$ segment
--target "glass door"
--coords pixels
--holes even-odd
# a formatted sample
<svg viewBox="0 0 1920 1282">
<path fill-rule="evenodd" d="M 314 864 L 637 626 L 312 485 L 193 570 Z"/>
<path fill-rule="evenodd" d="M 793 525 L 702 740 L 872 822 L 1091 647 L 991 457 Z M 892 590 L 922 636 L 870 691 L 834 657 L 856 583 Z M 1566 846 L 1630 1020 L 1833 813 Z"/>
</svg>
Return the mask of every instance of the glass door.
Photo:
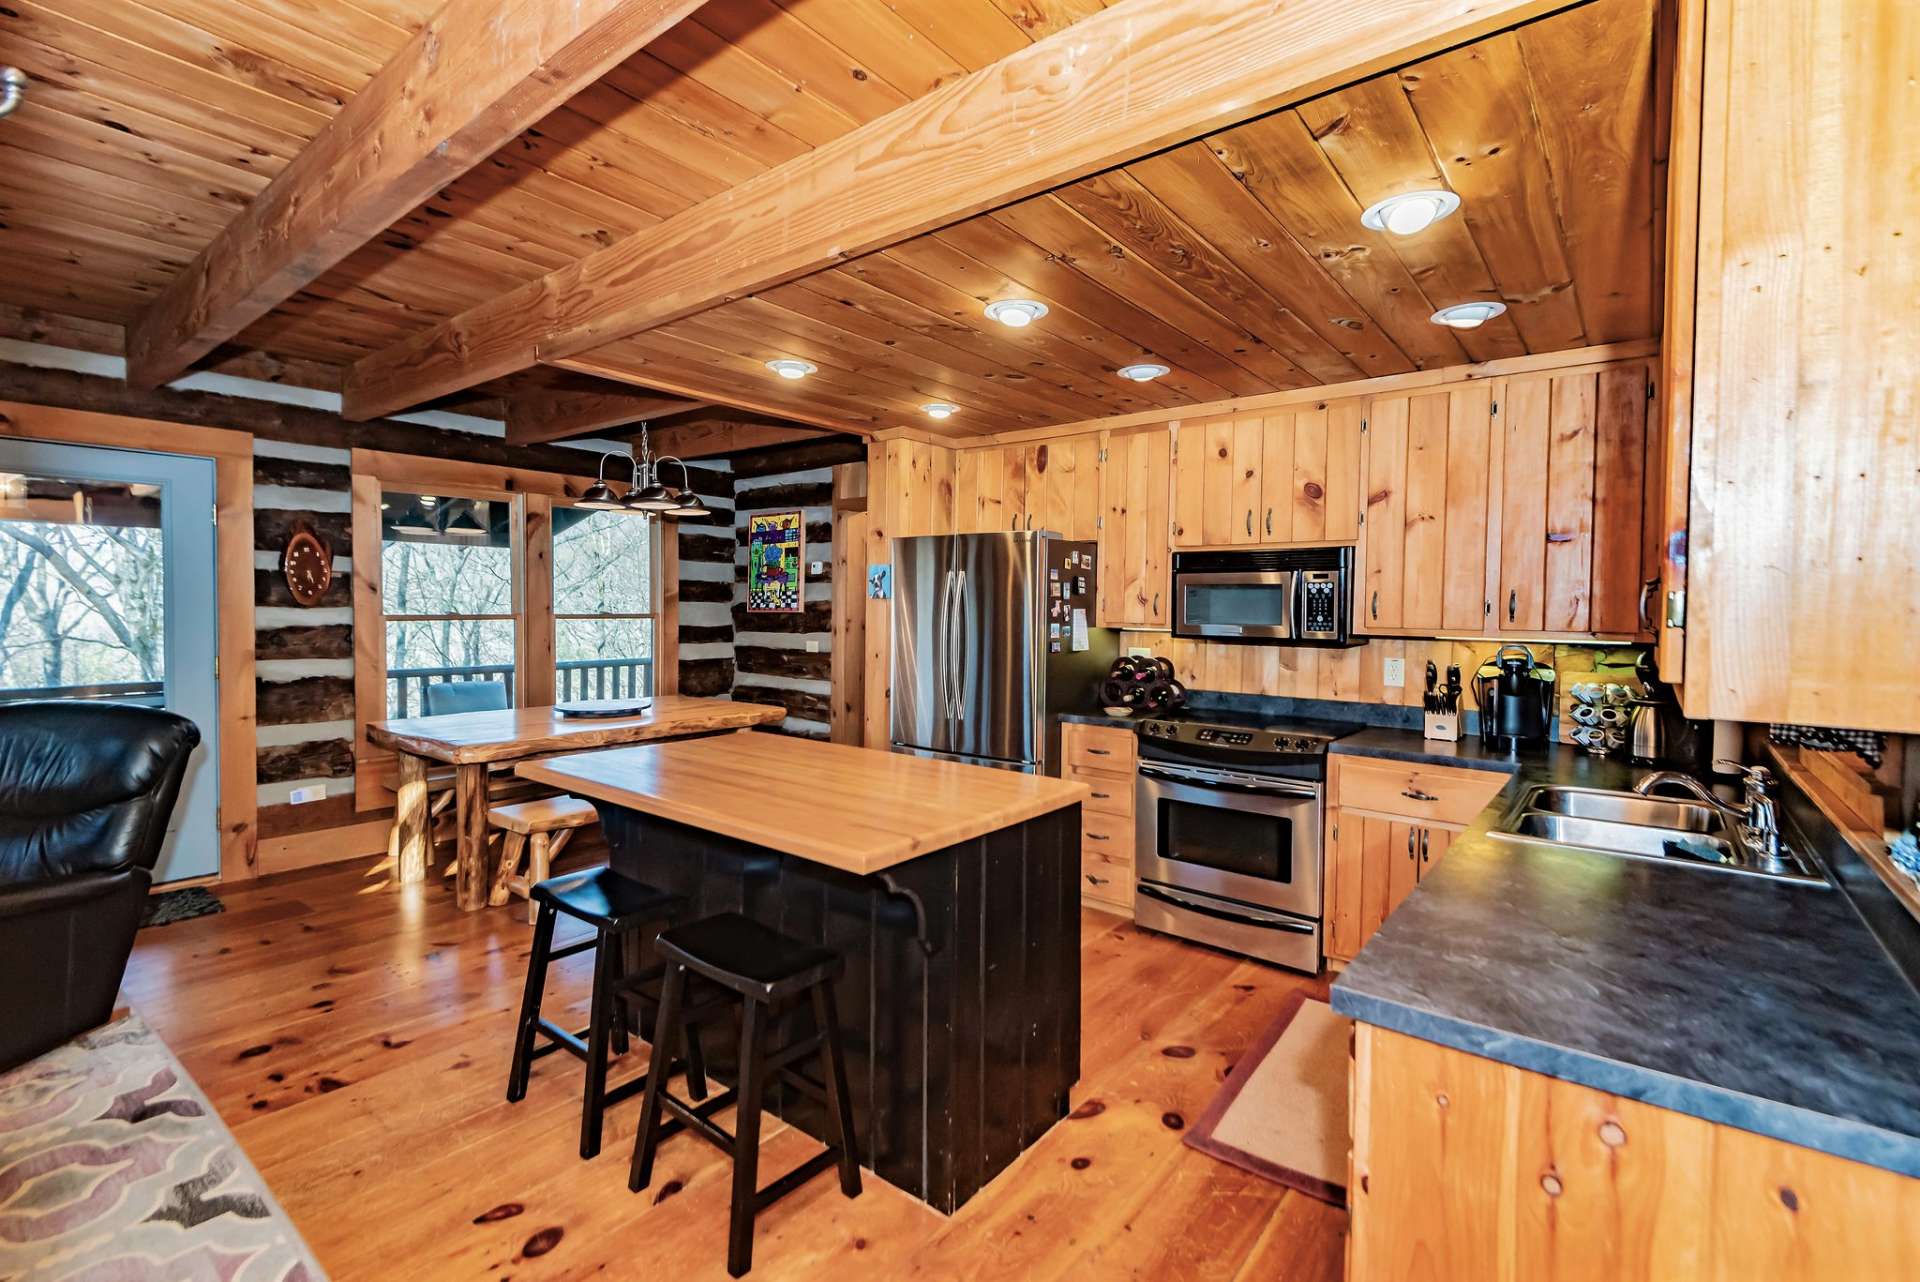
<svg viewBox="0 0 1920 1282">
<path fill-rule="evenodd" d="M 0 441 L 0 702 L 40 699 L 114 700 L 168 708 L 196 722 L 203 738 L 189 765 L 155 874 L 156 883 L 215 875 L 220 869 L 218 822 L 214 463 L 211 459 L 13 440 Z"/>
</svg>

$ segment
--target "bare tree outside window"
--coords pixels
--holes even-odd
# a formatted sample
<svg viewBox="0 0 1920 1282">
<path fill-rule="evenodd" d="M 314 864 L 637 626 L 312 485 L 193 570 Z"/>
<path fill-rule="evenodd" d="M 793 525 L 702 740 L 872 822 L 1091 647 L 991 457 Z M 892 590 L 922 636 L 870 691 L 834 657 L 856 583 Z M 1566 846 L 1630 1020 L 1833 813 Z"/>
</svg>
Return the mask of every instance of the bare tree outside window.
<svg viewBox="0 0 1920 1282">
<path fill-rule="evenodd" d="M 658 530 L 655 521 L 636 513 L 555 507 L 553 555 L 556 662 L 556 688 L 560 698 L 611 698 L 653 692 L 654 623 L 653 542 Z"/>
</svg>

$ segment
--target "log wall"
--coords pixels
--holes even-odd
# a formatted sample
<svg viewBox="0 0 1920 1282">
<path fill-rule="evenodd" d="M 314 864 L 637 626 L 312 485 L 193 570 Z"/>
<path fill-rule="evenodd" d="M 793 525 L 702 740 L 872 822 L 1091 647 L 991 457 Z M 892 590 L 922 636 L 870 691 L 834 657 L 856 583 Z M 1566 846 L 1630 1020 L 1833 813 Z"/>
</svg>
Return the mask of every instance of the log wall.
<svg viewBox="0 0 1920 1282">
<path fill-rule="evenodd" d="M 732 609 L 734 569 L 734 530 L 733 481 L 727 461 L 719 458 L 688 466 L 689 485 L 716 514 L 711 521 L 698 524 L 686 521 L 672 523 L 678 542 L 679 577 L 678 650 L 679 693 L 689 696 L 730 697 L 735 678 L 735 654 Z M 670 480 L 678 470 L 668 466 Z"/>
<path fill-rule="evenodd" d="M 833 539 L 833 466 L 823 466 L 794 471 L 762 472 L 765 467 L 789 466 L 775 454 L 757 462 L 749 456 L 736 462 L 733 484 L 736 519 L 734 556 L 736 571 L 732 605 L 735 675 L 734 698 L 783 706 L 788 714 L 778 729 L 791 734 L 826 739 L 830 729 Z M 747 520 L 756 512 L 801 510 L 805 525 L 803 610 L 790 613 L 749 613 L 746 607 Z"/>
</svg>

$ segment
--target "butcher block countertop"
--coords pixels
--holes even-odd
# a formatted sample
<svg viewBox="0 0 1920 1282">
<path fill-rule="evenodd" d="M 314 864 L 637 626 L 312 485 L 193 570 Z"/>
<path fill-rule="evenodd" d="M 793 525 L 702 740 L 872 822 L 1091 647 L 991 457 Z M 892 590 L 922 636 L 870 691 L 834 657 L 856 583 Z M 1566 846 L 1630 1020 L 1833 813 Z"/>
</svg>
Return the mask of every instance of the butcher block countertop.
<svg viewBox="0 0 1920 1282">
<path fill-rule="evenodd" d="M 576 795 L 640 811 L 760 845 L 855 874 L 877 873 L 925 854 L 1076 804 L 1089 793 L 1085 786 L 1056 779 L 778 735 L 753 734 L 650 744 L 553 758 L 517 766 L 520 775 Z"/>
<path fill-rule="evenodd" d="M 675 695 L 657 695 L 648 710 L 637 715 L 613 717 L 567 717 L 550 705 L 372 722 L 367 725 L 367 740 L 376 745 L 456 765 L 502 762 L 539 754 L 628 744 L 653 739 L 739 729 L 779 722 L 786 713 L 779 706 Z"/>
</svg>

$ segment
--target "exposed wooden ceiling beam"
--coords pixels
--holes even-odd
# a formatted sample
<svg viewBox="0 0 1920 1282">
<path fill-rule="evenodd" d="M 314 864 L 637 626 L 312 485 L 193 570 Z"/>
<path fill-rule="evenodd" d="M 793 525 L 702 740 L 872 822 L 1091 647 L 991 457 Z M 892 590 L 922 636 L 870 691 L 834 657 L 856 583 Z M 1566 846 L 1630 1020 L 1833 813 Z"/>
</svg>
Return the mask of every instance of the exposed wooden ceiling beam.
<svg viewBox="0 0 1920 1282">
<path fill-rule="evenodd" d="M 128 330 L 128 381 L 147 388 L 167 382 L 371 239 L 699 6 L 700 0 L 450 0 L 179 275 Z"/>
<path fill-rule="evenodd" d="M 507 406 L 506 439 L 511 444 L 534 444 L 587 435 L 603 429 L 695 410 L 709 403 L 672 396 L 646 396 L 618 392 L 556 391 L 527 393 L 513 399 Z"/>
<path fill-rule="evenodd" d="M 352 419 L 384 414 L 544 360 L 561 363 L 602 345 L 869 252 L 1485 34 L 1571 5 L 1575 0 L 1313 0 L 1250 4 L 1240 0 L 1124 0 L 807 153 L 589 256 L 359 362 L 345 380 L 346 415 Z"/>
<path fill-rule="evenodd" d="M 835 434 L 816 429 L 774 426 L 721 420 L 693 422 L 654 429 L 650 432 L 651 445 L 656 455 L 670 455 L 685 459 L 715 456 L 772 446 L 827 439 Z"/>
<path fill-rule="evenodd" d="M 874 430 L 871 426 L 854 425 L 798 408 L 744 394 L 732 387 L 697 386 L 653 371 L 635 370 L 597 353 L 592 355 L 553 360 L 550 364 L 576 372 L 699 400 L 715 405 L 724 405 L 823 428 L 832 431 L 869 435 Z M 356 415 L 342 414 L 353 420 Z"/>
</svg>

